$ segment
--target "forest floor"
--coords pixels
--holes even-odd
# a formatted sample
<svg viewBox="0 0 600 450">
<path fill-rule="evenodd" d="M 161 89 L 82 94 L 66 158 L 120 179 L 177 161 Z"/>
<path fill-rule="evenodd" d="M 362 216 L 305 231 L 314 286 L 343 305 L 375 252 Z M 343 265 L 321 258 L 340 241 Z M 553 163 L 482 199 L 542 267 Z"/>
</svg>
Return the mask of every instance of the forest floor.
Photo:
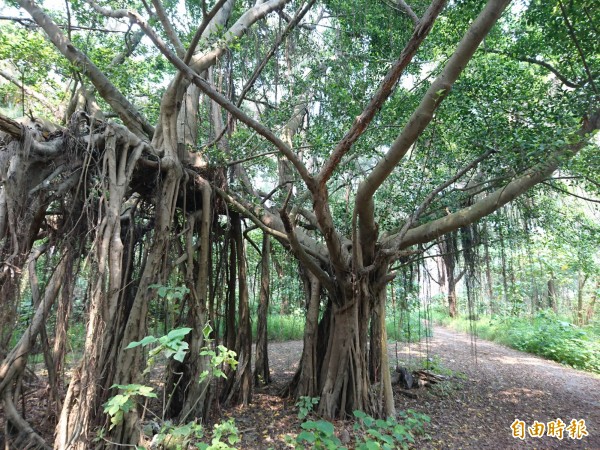
<svg viewBox="0 0 600 450">
<path fill-rule="evenodd" d="M 411 409 L 428 415 L 432 418 L 426 429 L 426 436 L 418 437 L 415 449 L 556 449 L 563 448 L 600 449 L 600 377 L 566 367 L 554 362 L 510 349 L 498 344 L 482 340 L 473 340 L 469 335 L 440 327 L 435 327 L 433 337 L 415 344 L 393 344 L 389 346 L 390 363 L 414 369 L 423 368 L 428 365 L 434 373 L 441 374 L 445 380 L 428 388 L 410 390 L 417 398 L 410 398 L 402 394 L 399 386 L 394 386 L 397 411 Z M 285 437 L 295 436 L 301 431 L 297 408 L 291 400 L 278 397 L 278 392 L 293 376 L 302 351 L 302 341 L 269 343 L 269 355 L 273 382 L 267 387 L 255 390 L 251 406 L 222 409 L 216 421 L 234 418 L 243 440 L 235 446 L 241 449 L 279 449 L 290 448 Z M 526 433 L 525 440 L 512 437 L 511 425 L 515 419 L 522 420 L 528 428 L 535 421 L 546 423 L 559 418 L 569 427 L 572 419 L 585 421 L 587 433 L 581 440 L 571 439 L 565 428 L 563 440 L 547 436 L 535 438 Z M 27 419 L 51 443 L 53 427 L 48 420 L 48 412 L 43 406 L 47 402 L 47 390 L 43 389 L 44 376 L 37 380 L 40 387 L 27 395 L 26 405 L 36 404 L 26 414 Z M 352 422 L 339 420 L 334 423 L 337 436 L 352 434 Z M 3 425 L 3 413 L 0 408 L 0 425 Z"/>
</svg>

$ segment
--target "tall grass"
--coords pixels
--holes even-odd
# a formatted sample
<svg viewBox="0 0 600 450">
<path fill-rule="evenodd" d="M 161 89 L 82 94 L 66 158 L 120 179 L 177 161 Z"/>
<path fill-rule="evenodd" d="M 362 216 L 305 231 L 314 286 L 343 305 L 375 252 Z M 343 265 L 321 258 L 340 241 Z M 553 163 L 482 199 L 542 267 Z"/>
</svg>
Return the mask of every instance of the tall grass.
<svg viewBox="0 0 600 450">
<path fill-rule="evenodd" d="M 304 319 L 295 314 L 283 315 L 276 314 L 267 316 L 267 337 L 268 341 L 280 342 L 294 340 L 302 340 L 304 331 Z M 256 321 L 253 321 L 252 328 L 253 339 L 256 340 Z"/>
</svg>

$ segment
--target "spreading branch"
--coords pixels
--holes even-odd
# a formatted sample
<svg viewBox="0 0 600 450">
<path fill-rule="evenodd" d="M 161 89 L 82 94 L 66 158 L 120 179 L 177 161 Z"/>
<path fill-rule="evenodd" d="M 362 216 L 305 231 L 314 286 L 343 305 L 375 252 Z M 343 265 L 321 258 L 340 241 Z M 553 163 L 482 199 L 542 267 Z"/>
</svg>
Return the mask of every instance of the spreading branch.
<svg viewBox="0 0 600 450">
<path fill-rule="evenodd" d="M 433 118 L 434 113 L 449 93 L 453 85 L 472 57 L 481 42 L 496 22 L 511 0 L 490 0 L 482 11 L 472 24 L 448 61 L 442 72 L 430 86 L 416 110 L 414 111 L 400 135 L 392 144 L 389 150 L 360 185 L 356 198 L 356 203 L 361 211 L 360 205 L 372 201 L 372 196 L 394 169 L 409 149 L 416 141 Z"/>
<path fill-rule="evenodd" d="M 481 155 L 459 171 L 452 177 L 441 184 L 432 191 L 429 194 L 405 223 L 395 239 L 399 242 L 402 242 L 407 232 L 421 216 L 426 209 L 442 191 L 454 183 L 462 177 L 468 172 L 473 169 L 481 162 L 486 159 L 495 152 L 495 149 L 488 149 L 485 153 Z"/>
<path fill-rule="evenodd" d="M 398 235 L 391 236 L 382 244 L 387 247 L 391 244 L 403 249 L 413 245 L 429 242 L 442 235 L 470 224 L 492 213 L 522 194 L 532 187 L 548 178 L 559 166 L 561 162 L 577 153 L 588 143 L 589 135 L 600 129 L 600 112 L 595 112 L 589 119 L 585 121 L 579 133 L 579 142 L 555 151 L 548 159 L 537 164 L 520 176 L 472 205 L 444 217 L 416 227 L 408 231 L 405 236 L 400 242 L 396 242 Z"/>
</svg>

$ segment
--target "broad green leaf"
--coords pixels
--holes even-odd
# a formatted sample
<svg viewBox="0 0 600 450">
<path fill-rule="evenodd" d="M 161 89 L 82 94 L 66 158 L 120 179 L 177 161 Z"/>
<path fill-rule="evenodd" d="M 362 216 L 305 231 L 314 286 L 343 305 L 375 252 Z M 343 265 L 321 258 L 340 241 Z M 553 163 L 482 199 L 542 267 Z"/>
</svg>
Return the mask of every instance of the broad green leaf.
<svg viewBox="0 0 600 450">
<path fill-rule="evenodd" d="M 305 441 L 310 443 L 314 443 L 316 439 L 313 433 L 307 431 L 303 431 L 297 435 L 297 442 L 301 442 Z"/>
<path fill-rule="evenodd" d="M 156 339 L 155 337 L 150 335 L 145 337 L 140 341 L 134 341 L 130 343 L 129 344 L 126 348 L 127 349 L 133 348 L 138 346 L 140 345 L 145 346 L 151 343 L 153 343 L 157 341 L 157 337 Z"/>
<path fill-rule="evenodd" d="M 192 329 L 193 328 L 178 328 L 170 331 L 167 335 L 167 337 L 171 340 L 179 339 L 187 335 Z"/>
</svg>

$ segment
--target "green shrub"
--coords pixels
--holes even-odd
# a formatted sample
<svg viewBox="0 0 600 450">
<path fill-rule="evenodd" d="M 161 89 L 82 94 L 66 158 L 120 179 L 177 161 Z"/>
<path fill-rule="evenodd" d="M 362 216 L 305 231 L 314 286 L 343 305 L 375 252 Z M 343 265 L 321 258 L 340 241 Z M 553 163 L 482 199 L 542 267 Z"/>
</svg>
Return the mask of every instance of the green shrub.
<svg viewBox="0 0 600 450">
<path fill-rule="evenodd" d="M 357 419 L 353 428 L 353 441 L 349 443 L 351 448 L 361 450 L 384 449 L 382 450 L 407 449 L 414 440 L 414 436 L 424 434 L 425 425 L 431 420 L 428 416 L 409 409 L 399 413 L 399 420 L 392 417 L 385 419 L 376 419 L 361 411 L 354 411 L 354 415 Z M 292 443 L 296 449 L 312 448 L 318 450 L 346 449 L 334 432 L 334 425 L 326 420 L 310 421 L 303 422 L 301 426 L 303 430 Z"/>
<path fill-rule="evenodd" d="M 431 420 L 428 416 L 409 409 L 398 413 L 402 420 L 398 422 L 395 418 L 379 419 L 375 419 L 361 411 L 354 411 L 354 415 L 358 419 L 353 428 L 357 434 L 356 450 L 363 450 L 379 449 L 390 450 L 402 448 L 407 450 L 409 443 L 414 443 L 414 435 L 423 434 L 426 424 Z"/>
<path fill-rule="evenodd" d="M 324 420 L 317 421 L 307 421 L 301 424 L 303 430 L 296 438 L 296 449 L 312 448 L 319 450 L 341 450 L 346 448 L 341 445 L 341 441 L 334 435 L 334 427 L 332 423 Z"/>
<path fill-rule="evenodd" d="M 313 410 L 315 406 L 319 403 L 320 397 L 300 396 L 297 403 L 294 405 L 298 407 L 298 418 L 301 420 L 305 419 Z"/>
</svg>

